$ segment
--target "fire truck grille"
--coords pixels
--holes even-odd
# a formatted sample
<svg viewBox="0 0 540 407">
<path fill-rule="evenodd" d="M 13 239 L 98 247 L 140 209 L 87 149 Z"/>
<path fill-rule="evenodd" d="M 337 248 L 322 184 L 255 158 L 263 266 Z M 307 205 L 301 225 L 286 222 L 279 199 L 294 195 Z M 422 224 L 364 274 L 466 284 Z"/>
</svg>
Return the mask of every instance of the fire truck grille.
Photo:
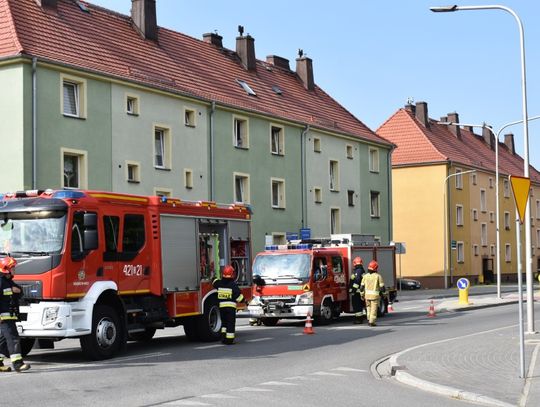
<svg viewBox="0 0 540 407">
<path fill-rule="evenodd" d="M 37 299 L 42 298 L 42 281 L 22 281 L 17 283 L 22 287 L 24 296 L 23 301 L 26 299 Z"/>
<path fill-rule="evenodd" d="M 266 297 L 265 300 L 269 303 L 282 302 L 286 304 L 291 304 L 295 303 L 295 297 L 293 296 L 275 296 L 271 297 Z"/>
</svg>

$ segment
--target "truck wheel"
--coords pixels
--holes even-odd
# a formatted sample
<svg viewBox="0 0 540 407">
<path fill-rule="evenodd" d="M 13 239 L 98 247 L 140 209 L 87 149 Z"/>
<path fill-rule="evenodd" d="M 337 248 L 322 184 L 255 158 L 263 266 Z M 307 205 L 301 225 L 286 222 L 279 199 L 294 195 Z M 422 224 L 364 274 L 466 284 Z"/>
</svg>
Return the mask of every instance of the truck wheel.
<svg viewBox="0 0 540 407">
<path fill-rule="evenodd" d="M 25 357 L 29 354 L 33 347 L 35 343 L 35 338 L 20 338 L 21 356 Z"/>
<path fill-rule="evenodd" d="M 92 326 L 92 334 L 84 336 L 80 338 L 80 342 L 83 353 L 89 358 L 93 360 L 99 360 L 111 358 L 124 345 L 121 341 L 125 341 L 118 314 L 111 306 L 99 304 L 94 307 Z"/>
<path fill-rule="evenodd" d="M 334 306 L 332 301 L 328 299 L 326 299 L 321 305 L 320 310 L 320 314 L 316 319 L 317 322 L 321 325 L 326 325 L 331 323 L 333 318 L 333 310 Z"/>
<path fill-rule="evenodd" d="M 267 317 L 261 319 L 262 324 L 266 326 L 276 326 L 279 320 L 279 318 L 273 317 Z"/>
<path fill-rule="evenodd" d="M 198 333 L 198 319 L 201 318 L 200 316 L 198 317 L 189 317 L 183 322 L 183 326 L 185 334 L 188 340 L 192 342 L 199 341 L 200 339 Z"/>
<path fill-rule="evenodd" d="M 221 331 L 222 323 L 220 314 L 218 301 L 215 297 L 211 297 L 206 301 L 204 315 L 197 317 L 197 330 L 199 339 L 204 342 L 216 341 L 221 339 Z"/>
<path fill-rule="evenodd" d="M 378 311 L 377 313 L 378 317 L 381 317 L 385 315 L 387 311 L 387 301 L 385 298 L 381 298 L 379 302 Z"/>
<path fill-rule="evenodd" d="M 146 328 L 145 331 L 131 333 L 128 335 L 128 339 L 134 341 L 142 342 L 146 342 L 150 341 L 153 337 L 156 331 L 156 328 Z"/>
<path fill-rule="evenodd" d="M 332 315 L 333 319 L 337 319 L 340 317 L 342 306 L 341 308 L 341 303 L 335 303 L 332 311 Z"/>
</svg>

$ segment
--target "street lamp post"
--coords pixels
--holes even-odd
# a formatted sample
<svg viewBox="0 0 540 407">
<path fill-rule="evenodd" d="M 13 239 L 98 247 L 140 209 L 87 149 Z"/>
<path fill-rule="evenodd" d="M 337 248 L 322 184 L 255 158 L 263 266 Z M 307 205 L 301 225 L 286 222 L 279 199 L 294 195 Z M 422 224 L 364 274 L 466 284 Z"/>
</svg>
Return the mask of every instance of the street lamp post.
<svg viewBox="0 0 540 407">
<path fill-rule="evenodd" d="M 443 241 L 444 249 L 443 254 L 444 252 L 444 262 L 443 266 L 444 276 L 444 286 L 446 290 L 448 287 L 447 259 L 448 249 L 447 239 L 448 235 L 447 228 L 447 223 L 449 215 L 449 210 L 447 210 L 447 198 L 446 193 L 447 189 L 447 182 L 451 177 L 460 176 L 464 175 L 464 174 L 476 172 L 476 170 L 469 170 L 467 171 L 454 173 L 447 176 L 444 181 L 444 185 L 443 196 L 444 204 L 443 208 L 444 212 L 444 220 L 443 224 L 444 234 Z"/>
<path fill-rule="evenodd" d="M 521 64 L 521 80 L 523 121 L 524 145 L 524 152 L 523 156 L 524 162 L 524 177 L 529 179 L 529 161 L 528 122 L 527 103 L 526 80 L 524 33 L 523 25 L 518 15 L 511 9 L 505 6 L 496 5 L 462 6 L 454 5 L 453 6 L 431 7 L 430 10 L 434 12 L 449 12 L 473 10 L 486 10 L 493 9 L 502 10 L 512 15 L 515 19 L 518 25 L 520 38 Z M 525 249 L 526 271 L 527 295 L 527 313 L 528 333 L 535 333 L 534 324 L 534 298 L 532 268 L 531 232 L 530 209 L 529 200 L 527 200 L 525 214 Z"/>
</svg>

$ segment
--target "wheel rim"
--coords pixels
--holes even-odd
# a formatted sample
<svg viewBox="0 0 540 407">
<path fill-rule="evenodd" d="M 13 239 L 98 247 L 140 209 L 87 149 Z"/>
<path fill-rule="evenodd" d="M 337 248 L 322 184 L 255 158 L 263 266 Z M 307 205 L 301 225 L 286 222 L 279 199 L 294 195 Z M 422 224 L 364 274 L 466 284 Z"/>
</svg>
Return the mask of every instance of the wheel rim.
<svg viewBox="0 0 540 407">
<path fill-rule="evenodd" d="M 328 303 L 324 303 L 321 307 L 321 315 L 323 319 L 328 320 L 332 318 L 332 310 L 331 306 L 328 305 Z"/>
<path fill-rule="evenodd" d="M 211 331 L 215 333 L 220 332 L 221 328 L 221 320 L 219 310 L 220 309 L 216 306 L 212 306 L 209 312 L 208 319 L 209 317 L 209 326 L 211 330 Z"/>
<path fill-rule="evenodd" d="M 97 325 L 96 330 L 96 337 L 98 345 L 102 348 L 109 348 L 115 343 L 117 335 L 117 329 L 113 321 L 107 318 L 102 318 Z"/>
</svg>

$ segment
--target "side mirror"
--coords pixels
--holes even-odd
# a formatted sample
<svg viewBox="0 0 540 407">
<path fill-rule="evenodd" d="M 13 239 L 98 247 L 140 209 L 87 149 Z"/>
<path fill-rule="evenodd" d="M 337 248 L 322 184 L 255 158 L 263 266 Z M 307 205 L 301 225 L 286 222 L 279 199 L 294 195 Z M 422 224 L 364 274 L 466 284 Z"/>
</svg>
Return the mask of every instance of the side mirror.
<svg viewBox="0 0 540 407">
<path fill-rule="evenodd" d="M 84 232 L 84 250 L 87 251 L 94 250 L 98 248 L 98 237 L 97 230 L 95 229 L 85 229 Z"/>
<path fill-rule="evenodd" d="M 97 215 L 94 213 L 85 213 L 83 216 L 83 220 L 84 228 L 87 229 L 96 229 L 97 227 Z"/>
</svg>

